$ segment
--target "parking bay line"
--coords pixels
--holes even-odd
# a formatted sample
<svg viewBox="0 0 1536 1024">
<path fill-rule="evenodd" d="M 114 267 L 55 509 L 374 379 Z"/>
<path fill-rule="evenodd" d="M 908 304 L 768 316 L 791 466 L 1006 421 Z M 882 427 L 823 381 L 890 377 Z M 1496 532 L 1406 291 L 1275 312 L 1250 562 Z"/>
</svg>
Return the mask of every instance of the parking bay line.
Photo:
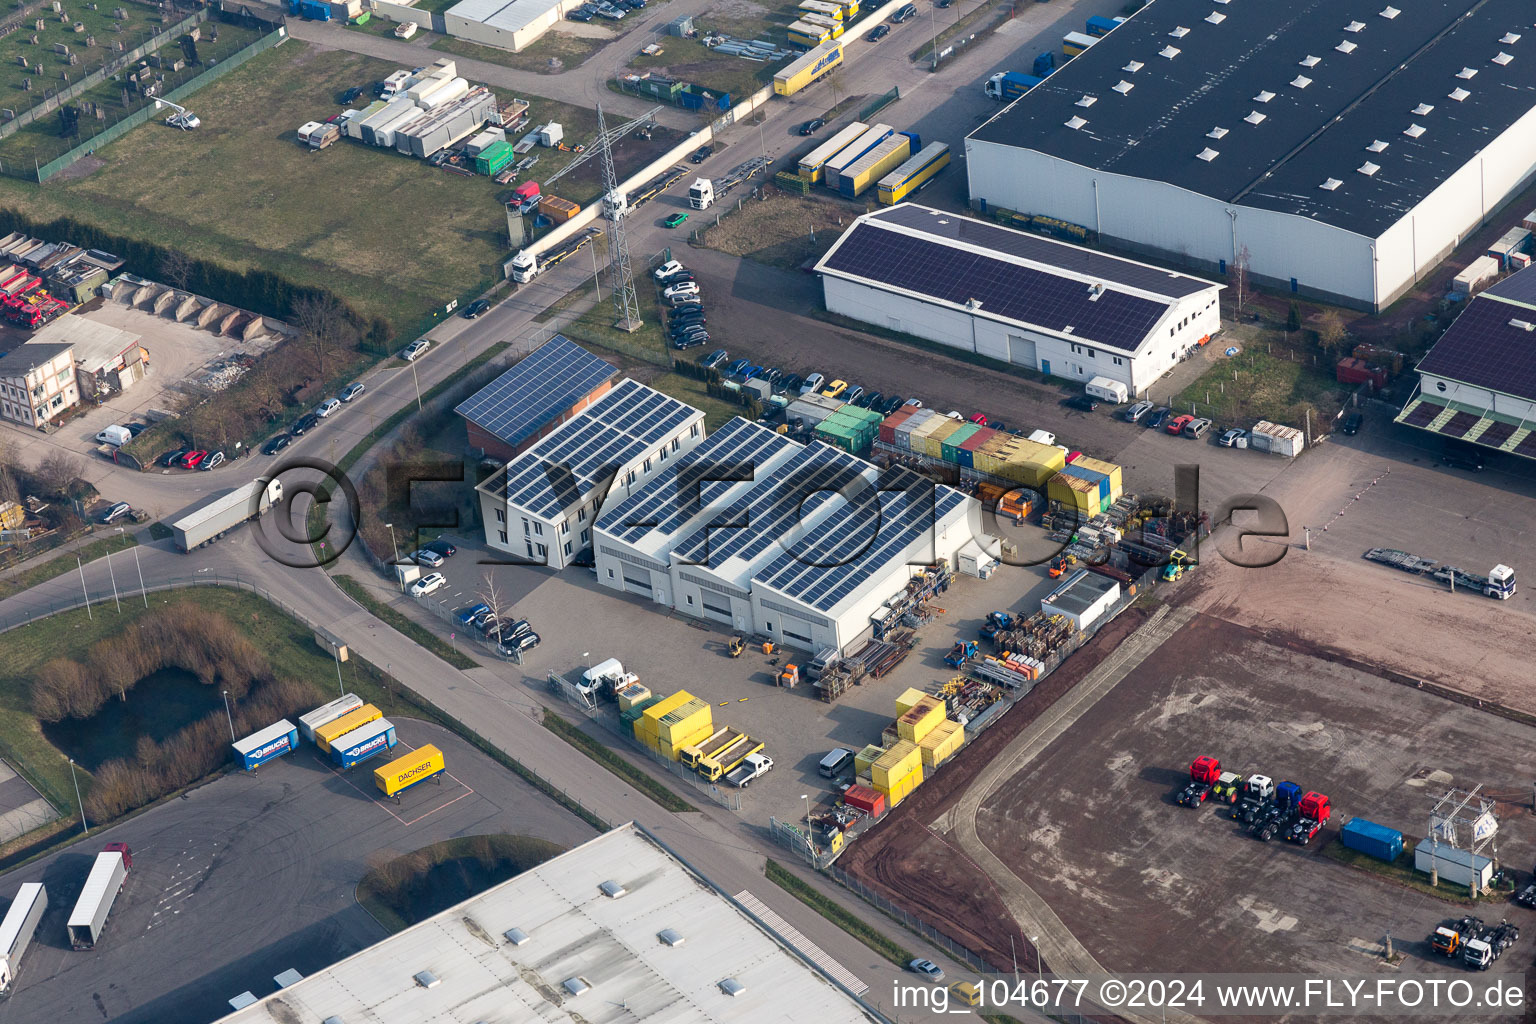
<svg viewBox="0 0 1536 1024">
<path fill-rule="evenodd" d="M 407 820 L 394 813 L 380 798 L 374 797 L 367 791 L 359 787 L 348 777 L 316 756 L 316 760 L 327 767 L 333 775 L 378 806 L 402 825 L 408 827 L 469 796 L 475 795 L 475 790 L 444 769 L 443 773 L 464 788 L 465 792 L 454 798 L 413 819 Z M 415 750 L 416 748 L 400 743 L 408 750 Z"/>
</svg>

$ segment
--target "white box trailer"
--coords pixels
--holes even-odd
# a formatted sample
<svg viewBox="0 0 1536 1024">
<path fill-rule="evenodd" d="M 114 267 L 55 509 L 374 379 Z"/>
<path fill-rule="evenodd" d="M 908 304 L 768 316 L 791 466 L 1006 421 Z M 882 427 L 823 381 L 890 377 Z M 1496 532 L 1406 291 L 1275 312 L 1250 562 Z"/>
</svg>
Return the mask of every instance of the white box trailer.
<svg viewBox="0 0 1536 1024">
<path fill-rule="evenodd" d="M 227 494 L 211 500 L 170 525 L 176 545 L 182 552 L 188 552 L 215 539 L 230 529 L 248 520 L 258 518 L 283 499 L 282 483 L 277 479 L 267 480 L 257 479 Z"/>
<path fill-rule="evenodd" d="M 98 854 L 81 894 L 67 922 L 68 937 L 74 950 L 93 949 L 100 937 L 115 900 L 121 890 L 131 862 L 122 850 L 112 849 Z"/>
<path fill-rule="evenodd" d="M 315 730 L 322 726 L 338 719 L 363 706 L 362 698 L 354 694 L 347 694 L 299 717 L 299 729 L 302 737 L 309 742 L 315 742 Z"/>
<path fill-rule="evenodd" d="M 1102 376 L 1095 376 L 1085 386 L 1085 394 L 1113 403 L 1125 403 L 1129 397 L 1129 390 L 1123 382 Z"/>
<path fill-rule="evenodd" d="M 47 908 L 47 895 L 45 887 L 40 883 L 24 883 L 0 924 L 0 993 L 8 992 L 15 978 L 22 956 L 35 935 L 40 920 Z"/>
</svg>

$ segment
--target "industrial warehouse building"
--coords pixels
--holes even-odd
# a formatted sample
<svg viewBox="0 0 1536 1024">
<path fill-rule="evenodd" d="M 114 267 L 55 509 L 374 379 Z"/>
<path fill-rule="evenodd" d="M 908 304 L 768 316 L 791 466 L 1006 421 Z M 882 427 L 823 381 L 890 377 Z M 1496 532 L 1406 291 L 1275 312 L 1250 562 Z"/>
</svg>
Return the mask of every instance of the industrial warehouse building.
<svg viewBox="0 0 1536 1024">
<path fill-rule="evenodd" d="M 466 419 L 468 445 L 484 452 L 487 457 L 510 460 L 610 391 L 618 369 L 561 335 L 556 336 L 516 363 L 512 368 L 456 407 L 455 412 Z"/>
<path fill-rule="evenodd" d="M 562 570 L 592 543 L 592 526 L 604 502 L 624 499 L 704 438 L 703 412 L 627 378 L 515 458 L 477 487 L 488 546 L 524 560 Z"/>
<path fill-rule="evenodd" d="M 949 487 L 933 485 L 905 469 L 884 470 L 822 442 L 803 444 L 739 418 L 732 420 L 661 474 L 617 504 L 608 504 L 597 523 L 594 552 L 599 583 L 686 614 L 804 650 L 845 649 L 870 633 L 876 614 L 922 567 L 947 558 L 952 566 L 974 536 L 979 514 L 975 500 Z"/>
<path fill-rule="evenodd" d="M 1246 249 L 1250 280 L 1375 311 L 1384 308 L 1433 268 L 1527 182 L 1536 166 L 1536 25 L 1529 0 L 1415 0 L 1399 9 L 1386 0 L 1286 3 L 1156 0 L 972 133 L 965 146 L 972 203 L 1068 222 L 1108 243 L 1227 273 Z"/>
<path fill-rule="evenodd" d="M 567 12 L 581 5 L 585 0 L 462 0 L 444 12 L 443 17 L 447 33 L 452 36 L 512 51 L 521 51 L 562 20 Z"/>
<path fill-rule="evenodd" d="M 1209 340 L 1220 328 L 1219 284 L 968 217 L 907 203 L 859 217 L 817 264 L 828 311 L 1055 376 L 1086 382 L 1100 376 L 1124 383 L 1131 395 L 1139 395 L 1188 353 Z"/>
<path fill-rule="evenodd" d="M 745 893 L 739 899 L 754 907 L 755 918 L 739 902 L 728 899 L 633 822 L 587 842 L 320 971 L 222 1018 L 222 1024 L 476 1022 L 588 1021 L 592 1024 L 773 1024 L 793 1019 L 826 1024 L 872 1024 L 881 1019 L 855 997 L 867 987 Z"/>
<path fill-rule="evenodd" d="M 1526 269 L 1501 281 L 1473 298 L 1417 367 L 1420 385 L 1397 417 L 1399 423 L 1447 438 L 1536 460 L 1536 270 Z"/>
</svg>

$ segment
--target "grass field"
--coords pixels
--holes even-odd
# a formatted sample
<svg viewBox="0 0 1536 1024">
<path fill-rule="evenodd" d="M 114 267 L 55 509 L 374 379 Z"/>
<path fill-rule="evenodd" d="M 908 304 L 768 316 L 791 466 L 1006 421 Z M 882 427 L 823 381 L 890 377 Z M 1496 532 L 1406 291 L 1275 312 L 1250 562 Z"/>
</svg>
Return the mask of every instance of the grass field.
<svg viewBox="0 0 1536 1024">
<path fill-rule="evenodd" d="M 136 536 L 126 530 L 120 534 L 111 531 L 101 538 L 74 550 L 60 554 L 50 559 L 28 567 L 0 581 L 0 600 L 76 569 L 78 559 L 83 562 L 90 562 L 107 555 L 135 546 L 138 542 Z"/>
<path fill-rule="evenodd" d="M 617 37 L 616 33 L 594 36 L 577 35 L 552 30 L 519 53 L 452 37 L 437 39 L 430 47 L 435 50 L 516 69 L 546 74 L 556 74 L 574 69 Z M 559 64 L 550 64 L 553 59 Z"/>
<path fill-rule="evenodd" d="M 152 121 L 96 154 L 97 170 L 41 186 L 0 178 L 0 201 L 40 218 L 68 215 L 124 235 L 168 245 L 238 268 L 263 267 L 295 280 L 323 283 L 364 313 L 382 315 L 404 333 L 451 300 L 482 290 L 505 253 L 505 215 L 495 199 L 498 187 L 487 179 L 447 173 L 411 158 L 345 141 L 317 153 L 298 146 L 293 132 L 301 123 L 339 112 L 336 97 L 349 86 L 370 84 L 394 69 L 386 62 L 288 41 L 196 94 L 190 105 L 204 122 L 201 130 L 183 134 Z"/>
<path fill-rule="evenodd" d="M 1332 373 L 1312 363 L 1313 353 L 1299 344 L 1287 345 L 1280 331 L 1245 331 L 1246 341 L 1223 334 L 1211 344 L 1224 348 L 1236 341 L 1241 351 L 1232 358 L 1218 358 L 1212 367 L 1178 395 L 1172 404 L 1179 413 L 1188 413 L 1193 406 L 1197 415 L 1212 418 L 1221 426 L 1249 427 L 1259 419 L 1300 427 L 1311 408 L 1315 429 L 1333 420 L 1347 395 L 1347 388 L 1337 382 Z"/>
</svg>

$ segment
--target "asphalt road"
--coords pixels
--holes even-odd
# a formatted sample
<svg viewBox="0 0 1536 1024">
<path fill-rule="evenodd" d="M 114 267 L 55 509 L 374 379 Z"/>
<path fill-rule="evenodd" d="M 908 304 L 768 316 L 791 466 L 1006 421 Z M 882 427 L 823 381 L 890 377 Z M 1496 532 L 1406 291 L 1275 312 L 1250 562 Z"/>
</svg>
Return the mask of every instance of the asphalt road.
<svg viewBox="0 0 1536 1024">
<path fill-rule="evenodd" d="M 11 898 L 22 882 L 43 881 L 51 903 L 22 965 L 16 990 L 0 1007 L 1 1023 L 110 1020 L 120 1024 L 203 1024 L 229 1011 L 226 1000 L 248 989 L 260 997 L 274 991 L 273 976 L 289 968 L 309 974 L 381 939 L 385 933 L 355 901 L 354 890 L 374 854 L 407 852 L 449 837 L 503 832 L 535 836 L 570 847 L 592 837 L 590 827 L 445 729 L 416 720 L 396 720 L 401 744 L 435 743 L 445 754 L 450 779 L 406 792 L 399 807 L 376 796 L 371 761 L 341 775 L 310 744 L 254 773 L 231 774 L 6 876 L 2 889 Z M 135 861 L 96 950 L 76 953 L 67 946 L 65 923 L 96 852 L 113 841 L 127 842 Z"/>
</svg>

